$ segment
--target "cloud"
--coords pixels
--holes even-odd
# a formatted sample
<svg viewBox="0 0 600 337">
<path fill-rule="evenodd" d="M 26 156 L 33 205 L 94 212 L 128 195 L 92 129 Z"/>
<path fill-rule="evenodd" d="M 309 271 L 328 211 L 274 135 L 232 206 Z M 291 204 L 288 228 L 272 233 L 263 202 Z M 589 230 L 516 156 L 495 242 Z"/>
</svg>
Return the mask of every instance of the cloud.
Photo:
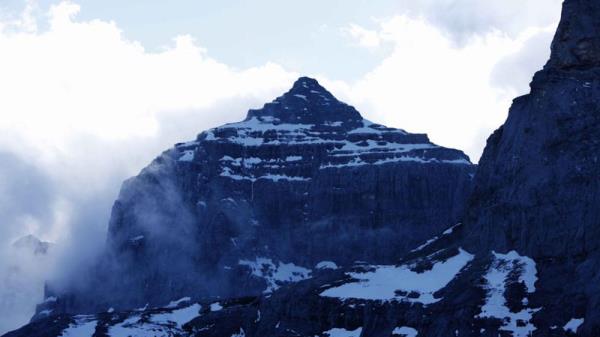
<svg viewBox="0 0 600 337">
<path fill-rule="evenodd" d="M 51 7 L 46 22 L 38 22 L 30 5 L 20 17 L 0 22 L 0 91 L 3 95 L 0 104 L 0 239 L 0 267 L 5 267 L 14 254 L 4 249 L 18 237 L 32 233 L 45 240 L 56 242 L 60 264 L 53 270 L 45 269 L 45 277 L 91 259 L 103 245 L 111 206 L 124 179 L 135 174 L 162 151 L 178 141 L 194 138 L 198 132 L 223 123 L 242 119 L 249 107 L 257 107 L 281 93 L 298 75 L 272 63 L 246 69 L 234 69 L 213 59 L 189 36 L 177 36 L 171 45 L 158 52 L 148 52 L 139 43 L 126 39 L 115 23 L 97 20 L 77 21 L 79 6 L 68 1 Z M 27 294 L 37 297 L 27 301 L 28 310 L 18 316 L 27 317 L 33 313 L 33 304 L 41 300 L 42 277 L 32 276 L 27 289 L 38 289 Z M 23 272 L 31 274 L 38 260 L 24 259 Z M 0 315 L 0 326 L 5 329 L 14 316 Z"/>
<path fill-rule="evenodd" d="M 196 132 L 233 117 L 240 118 L 246 109 L 241 109 L 235 113 L 210 110 L 219 102 L 234 100 L 255 105 L 270 98 L 287 86 L 297 76 L 274 64 L 242 70 L 233 69 L 213 59 L 188 36 L 178 36 L 172 45 L 157 53 L 148 52 L 138 43 L 125 39 L 115 23 L 99 21 L 77 22 L 75 18 L 80 7 L 70 2 L 63 2 L 51 8 L 49 15 L 49 29 L 45 31 L 25 29 L 16 31 L 4 29 L 0 33 L 0 74 L 0 92 L 4 93 L 0 105 L 0 149 L 8 149 L 30 165 L 44 167 L 51 179 L 86 193 L 101 188 L 114 172 L 114 165 L 130 173 L 140 168 L 140 164 L 151 159 L 151 155 L 140 147 L 137 153 L 131 153 L 125 148 L 161 137 L 161 146 L 168 146 L 175 139 L 161 131 L 165 124 L 193 125 Z M 175 121 L 181 114 L 190 111 L 198 111 L 193 121 Z M 124 153 L 130 154 L 121 164 L 111 159 Z M 186 136 L 193 137 L 189 127 Z"/>
<path fill-rule="evenodd" d="M 0 227 L 0 247 L 10 244 L 20 228 L 33 232 L 39 228 L 39 221 L 47 222 L 52 220 L 52 203 L 54 191 L 54 186 L 40 169 L 22 160 L 12 153 L 0 152 L 0 192 L 0 211 L 2 215 Z"/>
<path fill-rule="evenodd" d="M 393 50 L 378 66 L 354 83 L 333 83 L 335 87 L 371 119 L 392 126 L 403 128 L 411 132 L 428 133 L 434 142 L 466 151 L 477 162 L 485 144 L 484 135 L 488 135 L 503 122 L 513 98 L 528 92 L 528 85 L 534 72 L 541 68 L 549 55 L 549 44 L 554 26 L 542 27 L 532 26 L 513 36 L 496 30 L 470 30 L 471 36 L 460 44 L 440 25 L 432 25 L 428 19 L 407 15 L 401 15 L 380 21 L 378 29 L 369 31 L 369 35 L 376 34 L 372 39 L 393 46 Z M 353 24 L 349 29 L 359 33 L 367 29 Z M 358 33 L 354 36 L 361 42 L 364 37 Z M 442 2 L 448 6 L 462 2 Z"/>
<path fill-rule="evenodd" d="M 342 32 L 346 34 L 351 38 L 356 40 L 358 45 L 364 47 L 371 48 L 380 46 L 382 40 L 379 35 L 378 32 L 364 28 L 356 24 L 351 24 L 347 27 L 343 27 Z"/>
<path fill-rule="evenodd" d="M 527 34 L 523 34 L 523 40 L 522 47 L 517 51 L 512 54 L 505 57 L 496 64 L 491 74 L 491 83 L 496 87 L 514 91 L 518 94 L 526 93 L 529 89 L 527 84 L 531 81 L 532 76 L 549 58 L 550 47 L 554 33 L 554 26 L 543 29 L 531 31 Z"/>
<path fill-rule="evenodd" d="M 560 11 L 562 0 L 465 0 L 420 0 L 418 1 L 402 1 L 397 5 L 401 11 L 406 11 L 412 18 L 422 18 L 436 26 L 456 42 L 463 45 L 470 38 L 476 35 L 483 35 L 493 32 L 500 32 L 514 38 L 531 27 L 544 27 L 556 24 L 560 17 Z"/>
<path fill-rule="evenodd" d="M 43 281 L 51 267 L 52 258 L 33 254 L 33 250 L 21 249 L 12 246 L 15 237 L 24 232 L 33 232 L 40 231 L 45 229 L 44 223 L 51 223 L 55 221 L 54 206 L 55 185 L 39 168 L 24 161 L 14 154 L 6 152 L 0 152 L 0 221 L 0 334 L 15 327 L 15 323 L 24 324 L 30 319 L 32 310 L 41 298 L 43 289 Z"/>
</svg>

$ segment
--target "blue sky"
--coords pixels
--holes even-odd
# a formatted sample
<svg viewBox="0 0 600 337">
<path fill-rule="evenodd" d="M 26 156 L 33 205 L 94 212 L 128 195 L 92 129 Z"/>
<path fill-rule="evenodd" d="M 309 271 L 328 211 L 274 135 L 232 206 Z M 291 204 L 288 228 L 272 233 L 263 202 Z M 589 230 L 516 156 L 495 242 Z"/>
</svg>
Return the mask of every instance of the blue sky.
<svg viewBox="0 0 600 337">
<path fill-rule="evenodd" d="M 367 50 L 358 47 L 340 30 L 350 22 L 374 28 L 377 20 L 386 18 L 399 10 L 398 1 L 385 0 L 375 1 L 359 0 L 350 2 L 341 0 L 323 1 L 312 0 L 304 1 L 283 1 L 269 0 L 247 1 L 195 1 L 191 0 L 157 1 L 130 0 L 126 1 L 110 0 L 84 0 L 76 2 L 81 5 L 80 20 L 92 20 L 97 19 L 116 22 L 126 38 L 141 42 L 149 51 L 155 51 L 170 43 L 174 36 L 188 34 L 194 37 L 200 45 L 207 49 L 211 56 L 231 66 L 245 68 L 259 65 L 269 60 L 303 73 L 321 73 L 337 79 L 354 80 L 376 66 L 389 50 Z M 14 13 L 20 13 L 25 5 L 21 0 L 9 0 L 4 6 Z M 57 1 L 42 0 L 35 3 L 43 13 Z"/>
<path fill-rule="evenodd" d="M 350 7 L 346 1 L 201 1 L 180 1 L 168 7 L 160 5 L 146 5 L 147 1 L 135 0 L 116 10 L 117 6 L 98 5 L 97 1 L 82 2 L 82 6 L 90 5 L 90 15 L 100 14 L 104 18 L 112 18 L 119 23 L 123 22 L 123 28 L 127 36 L 140 41 L 151 48 L 159 47 L 178 34 L 191 34 L 214 57 L 232 66 L 243 68 L 255 66 L 269 60 L 300 72 L 323 73 L 334 78 L 353 79 L 365 73 L 377 63 L 382 55 L 353 46 L 350 40 L 343 38 L 340 28 L 351 21 L 370 26 L 374 24 L 372 18 L 384 17 L 394 9 L 393 1 L 357 1 Z"/>
</svg>

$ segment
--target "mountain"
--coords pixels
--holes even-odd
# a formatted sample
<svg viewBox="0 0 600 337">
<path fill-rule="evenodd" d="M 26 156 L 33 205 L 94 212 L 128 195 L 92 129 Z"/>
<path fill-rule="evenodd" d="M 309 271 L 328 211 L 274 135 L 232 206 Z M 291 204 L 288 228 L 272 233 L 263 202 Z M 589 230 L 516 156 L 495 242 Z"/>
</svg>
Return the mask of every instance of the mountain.
<svg viewBox="0 0 600 337">
<path fill-rule="evenodd" d="M 137 176 L 125 182 L 112 211 L 104 256 L 91 272 L 80 273 L 66 289 L 49 286 L 47 296 L 60 298 L 50 306 L 41 305 L 39 311 L 91 313 L 112 308 L 124 310 L 148 306 L 162 306 L 180 298 L 228 298 L 259 295 L 272 292 L 284 284 L 309 278 L 321 268 L 349 266 L 358 261 L 373 263 L 391 263 L 421 242 L 458 221 L 471 188 L 475 167 L 463 152 L 434 145 L 425 134 L 414 134 L 376 124 L 364 119 L 356 109 L 338 100 L 314 79 L 303 77 L 297 80 L 289 91 L 260 109 L 250 110 L 244 121 L 225 125 L 203 132 L 193 141 L 177 144 L 157 158 Z"/>
<path fill-rule="evenodd" d="M 18 239 L 7 247 L 2 247 L 5 258 L 0 264 L 0 312 L 4 313 L 0 317 L 0 335 L 20 324 L 26 324 L 35 312 L 37 304 L 44 298 L 44 282 L 49 276 L 56 254 L 51 243 L 43 241 L 32 235 L 27 235 Z"/>
<path fill-rule="evenodd" d="M 96 335 L 166 336 L 170 334 L 188 336 L 316 336 L 324 337 L 417 336 L 437 337 L 448 336 L 600 336 L 600 212 L 597 205 L 600 198 L 600 164 L 598 160 L 600 143 L 600 2 L 579 0 L 566 0 L 549 62 L 534 77 L 529 94 L 515 99 L 505 123 L 489 138 L 477 172 L 471 194 L 464 207 L 462 222 L 425 239 L 421 245 L 394 257 L 377 258 L 370 256 L 363 262 L 340 260 L 340 267 L 326 263 L 311 271 L 310 277 L 267 293 L 225 298 L 184 298 L 162 307 L 77 316 L 62 314 L 35 322 L 6 336 L 53 336 L 95 331 Z M 231 168 L 225 175 L 262 177 L 264 171 L 235 171 Z M 435 161 L 422 160 L 436 165 L 455 163 L 455 158 L 436 157 Z M 308 176 L 289 172 L 285 176 Z M 350 170 L 337 174 L 353 176 Z"/>
<path fill-rule="evenodd" d="M 51 247 L 51 243 L 45 241 L 41 241 L 40 239 L 33 235 L 27 235 L 18 239 L 12 244 L 13 248 L 26 251 L 31 254 L 38 255 L 46 255 Z"/>
</svg>

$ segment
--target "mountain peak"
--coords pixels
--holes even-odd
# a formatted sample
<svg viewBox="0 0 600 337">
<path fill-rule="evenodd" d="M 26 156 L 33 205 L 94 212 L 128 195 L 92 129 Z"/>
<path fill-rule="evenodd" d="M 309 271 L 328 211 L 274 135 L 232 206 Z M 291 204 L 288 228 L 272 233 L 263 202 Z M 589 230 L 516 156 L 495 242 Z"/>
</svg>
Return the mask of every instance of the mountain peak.
<svg viewBox="0 0 600 337">
<path fill-rule="evenodd" d="M 546 67 L 557 69 L 586 69 L 600 66 L 600 2 L 596 1 L 582 0 L 566 0 L 563 5 L 562 14 L 560 22 L 551 47 L 551 57 Z"/>
<path fill-rule="evenodd" d="M 254 118 L 263 119 L 267 118 L 273 120 L 283 123 L 320 125 L 334 123 L 340 123 L 351 126 L 361 125 L 363 118 L 355 108 L 344 103 L 335 98 L 329 91 L 319 84 L 317 80 L 309 77 L 300 77 L 294 83 L 291 89 L 273 101 L 267 104 L 261 109 L 253 109 L 248 112 L 247 120 Z"/>
<path fill-rule="evenodd" d="M 42 241 L 34 235 L 29 234 L 20 238 L 13 242 L 12 247 L 19 249 L 26 249 L 31 252 L 37 255 L 40 254 L 46 254 L 51 244 L 48 242 Z"/>
<path fill-rule="evenodd" d="M 320 85 L 316 79 L 304 76 L 297 79 L 294 83 L 289 93 L 309 93 L 313 92 L 325 93 L 332 96 L 324 87 Z"/>
</svg>

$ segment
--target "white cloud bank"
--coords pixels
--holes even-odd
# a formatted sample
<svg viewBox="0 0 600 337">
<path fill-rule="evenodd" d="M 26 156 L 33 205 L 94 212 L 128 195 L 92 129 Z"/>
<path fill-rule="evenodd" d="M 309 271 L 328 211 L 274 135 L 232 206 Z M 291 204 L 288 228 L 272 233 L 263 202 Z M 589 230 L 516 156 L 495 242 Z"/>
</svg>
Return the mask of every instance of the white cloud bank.
<svg viewBox="0 0 600 337">
<path fill-rule="evenodd" d="M 178 36 L 172 45 L 157 53 L 148 52 L 138 43 L 125 39 L 115 23 L 99 21 L 80 22 L 75 19 L 80 6 L 63 1 L 48 12 L 49 28 L 40 30 L 29 6 L 21 19 L 0 22 L 0 161 L 0 247 L 5 247 L 20 236 L 31 233 L 54 242 L 66 252 L 78 249 L 78 254 L 62 259 L 63 264 L 71 264 L 87 258 L 102 246 L 112 201 L 116 198 L 121 181 L 134 174 L 162 151 L 176 142 L 194 138 L 199 131 L 227 122 L 242 119 L 248 108 L 258 106 L 286 89 L 297 76 L 275 64 L 240 70 L 234 69 L 213 59 L 188 36 Z M 0 332 L 27 322 L 0 314 Z M 0 254 L 0 271 L 9 264 L 8 254 Z M 10 289 L 0 284 L 0 301 L 7 296 Z M 40 278 L 36 278 L 28 287 L 41 289 Z M 28 301 L 31 311 L 40 297 Z M 29 288 L 27 293 L 42 293 Z"/>
<path fill-rule="evenodd" d="M 31 165 L 39 167 L 52 178 L 68 187 L 85 190 L 101 188 L 111 176 L 113 167 L 124 167 L 131 175 L 156 154 L 156 146 L 163 148 L 178 140 L 193 137 L 196 132 L 222 122 L 243 117 L 247 105 L 255 105 L 272 97 L 288 86 L 296 76 L 274 64 L 243 70 L 233 69 L 212 59 L 188 36 L 180 36 L 174 39 L 174 45 L 159 53 L 148 53 L 137 42 L 125 40 L 115 23 L 101 21 L 79 22 L 73 20 L 80 7 L 67 1 L 51 8 L 49 15 L 50 28 L 46 31 L 38 31 L 27 15 L 23 21 L 28 29 L 13 30 L 5 26 L 0 32 L 0 93 L 0 149 L 10 152 Z M 167 128 L 179 128 L 178 134 L 164 134 Z M 62 233 L 44 233 L 55 241 Z M 135 143 L 139 143 L 133 152 L 128 147 Z M 161 138 L 160 144 L 153 144 L 155 138 Z M 118 158 L 124 162 L 114 162 Z"/>
<path fill-rule="evenodd" d="M 355 25 L 344 29 L 363 47 L 372 48 L 386 44 L 392 46 L 393 50 L 377 67 L 353 84 L 338 83 L 340 90 L 362 111 L 366 112 L 371 119 L 392 126 L 400 127 L 412 132 L 426 132 L 437 144 L 461 149 L 468 153 L 474 161 L 478 160 L 485 144 L 485 140 L 505 119 L 512 99 L 529 91 L 528 85 L 534 72 L 542 68 L 550 53 L 550 44 L 555 24 L 542 27 L 532 26 L 513 36 L 502 31 L 493 30 L 478 34 L 473 34 L 460 44 L 450 34 L 424 17 L 414 17 L 403 15 L 380 22 L 377 29 L 371 30 Z"/>
<path fill-rule="evenodd" d="M 79 6 L 70 2 L 61 2 L 49 11 L 46 22 L 38 22 L 33 5 L 28 7 L 20 18 L 0 21 L 0 210 L 0 268 L 7 267 L 9 253 L 4 250 L 17 237 L 31 233 L 58 244 L 61 265 L 79 263 L 91 257 L 103 245 L 110 208 L 122 180 L 134 174 L 163 150 L 176 142 L 193 138 L 201 130 L 243 118 L 248 108 L 260 106 L 288 88 L 298 74 L 271 63 L 248 69 L 235 69 L 212 58 L 189 36 L 175 37 L 173 44 L 156 53 L 148 52 L 138 43 L 125 38 L 115 23 L 97 20 L 77 21 Z M 408 13 L 380 21 L 376 30 L 352 24 L 342 30 L 360 46 L 372 49 L 393 47 L 380 65 L 352 84 L 320 76 L 320 80 L 372 120 L 416 132 L 427 132 L 437 144 L 465 149 L 475 160 L 479 157 L 486 137 L 503 122 L 511 99 L 518 93 L 524 93 L 532 73 L 540 68 L 548 54 L 549 42 L 556 18 L 519 14 L 513 18 L 509 14 L 524 6 L 559 14 L 559 8 L 543 0 L 513 1 L 501 1 L 424 0 L 403 2 L 399 9 Z M 23 306 L 20 320 L 0 314 L 0 332 L 22 325 L 40 298 L 31 297 Z M 42 274 L 30 272 L 32 284 L 22 284 L 21 293 L 40 294 Z M 0 299 L 15 295 L 0 285 Z M 23 266 L 23 272 L 39 269 Z M 77 248 L 77 255 L 67 253 Z"/>
<path fill-rule="evenodd" d="M 424 18 L 431 24 L 437 27 L 456 42 L 460 44 L 468 43 L 469 39 L 474 36 L 497 32 L 513 37 L 519 36 L 524 31 L 533 27 L 544 27 L 556 25 L 559 19 L 562 0 L 427 0 L 400 0 L 398 4 L 399 10 L 404 12 L 410 16 Z"/>
</svg>

